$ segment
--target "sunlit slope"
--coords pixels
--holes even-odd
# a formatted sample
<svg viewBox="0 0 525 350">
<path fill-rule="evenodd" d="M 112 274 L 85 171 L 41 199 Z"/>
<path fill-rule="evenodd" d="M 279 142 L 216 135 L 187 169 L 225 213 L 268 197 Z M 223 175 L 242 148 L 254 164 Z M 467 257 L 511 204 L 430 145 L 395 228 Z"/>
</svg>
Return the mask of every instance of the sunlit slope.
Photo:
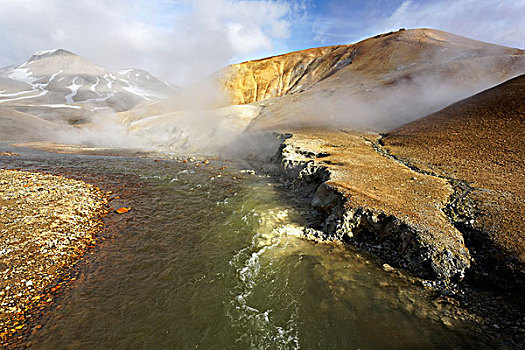
<svg viewBox="0 0 525 350">
<path fill-rule="evenodd" d="M 276 129 L 300 128 L 305 126 L 324 127 L 343 127 L 382 130 L 394 127 L 440 109 L 451 103 L 497 84 L 525 71 L 525 51 L 503 47 L 472 40 L 436 30 L 419 29 L 402 31 L 367 39 L 354 45 L 336 48 L 334 52 L 344 52 L 339 62 L 334 64 L 334 70 L 325 75 L 314 84 L 297 93 L 292 90 L 282 98 L 268 101 L 267 107 L 253 125 L 257 128 Z M 352 57 L 351 63 L 347 62 L 347 57 Z"/>
<path fill-rule="evenodd" d="M 251 103 L 305 90 L 351 63 L 356 52 L 352 49 L 353 45 L 343 45 L 308 49 L 263 59 L 246 62 L 229 66 L 221 74 L 220 83 L 227 90 L 231 104 L 242 104 Z"/>
<path fill-rule="evenodd" d="M 395 81 L 421 69 L 427 69 L 432 66 L 446 64 L 450 67 L 447 74 L 455 74 L 461 67 L 456 63 L 472 61 L 471 65 L 477 65 L 476 58 L 523 55 L 523 51 L 480 42 L 437 30 L 423 29 L 416 29 L 378 35 L 355 44 L 316 48 L 229 66 L 224 73 L 223 84 L 230 92 L 232 104 L 250 103 L 306 90 L 314 86 L 322 88 L 343 88 L 352 90 L 380 83 L 387 84 Z M 514 69 L 512 64 L 500 68 L 500 77 L 504 79 Z M 497 72 L 486 72 L 492 74 Z"/>
<path fill-rule="evenodd" d="M 389 132 L 383 141 L 389 151 L 419 168 L 444 176 L 466 181 L 474 188 L 468 197 L 476 203 L 474 207 L 459 208 L 476 218 L 472 227 L 466 224 L 472 240 L 479 251 L 489 255 L 495 260 L 509 265 L 517 271 L 525 271 L 525 176 L 525 75 L 521 75 L 498 86 L 456 103 L 438 112 Z M 493 261 L 489 264 L 496 269 L 498 264 Z"/>
<path fill-rule="evenodd" d="M 343 127 L 382 130 L 394 127 L 440 109 L 451 103 L 483 90 L 525 72 L 525 51 L 494 45 L 431 29 L 414 29 L 381 34 L 354 44 L 315 48 L 228 66 L 214 75 L 171 99 L 141 105 L 125 114 L 125 119 L 132 120 L 196 107 L 209 108 L 240 104 L 256 104 L 265 107 L 250 126 L 256 129 L 287 130 L 305 127 L 321 127 L 338 128 Z"/>
</svg>

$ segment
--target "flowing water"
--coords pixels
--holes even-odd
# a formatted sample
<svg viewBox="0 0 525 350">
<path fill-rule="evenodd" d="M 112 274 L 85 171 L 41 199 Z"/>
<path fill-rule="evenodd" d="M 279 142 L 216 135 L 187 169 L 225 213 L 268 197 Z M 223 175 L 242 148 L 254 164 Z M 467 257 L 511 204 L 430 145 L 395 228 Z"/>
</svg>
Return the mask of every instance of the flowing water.
<svg viewBox="0 0 525 350">
<path fill-rule="evenodd" d="M 99 249 L 84 269 L 82 275 L 60 302 L 60 306 L 48 311 L 43 328 L 30 338 L 34 349 L 353 349 L 415 349 L 483 347 L 487 345 L 439 311 L 431 293 L 393 273 L 382 271 L 380 263 L 354 250 L 333 245 L 314 243 L 301 238 L 301 228 L 305 223 L 304 211 L 272 180 L 264 176 L 240 174 L 241 164 L 230 165 L 227 171 L 219 171 L 220 164 L 204 169 L 174 161 L 154 162 L 148 158 L 61 155 L 29 150 L 17 150 L 21 157 L 0 158 L 0 165 L 29 169 L 70 169 L 77 172 L 90 172 L 115 177 L 133 177 L 141 185 L 128 222 L 116 236 Z"/>
</svg>

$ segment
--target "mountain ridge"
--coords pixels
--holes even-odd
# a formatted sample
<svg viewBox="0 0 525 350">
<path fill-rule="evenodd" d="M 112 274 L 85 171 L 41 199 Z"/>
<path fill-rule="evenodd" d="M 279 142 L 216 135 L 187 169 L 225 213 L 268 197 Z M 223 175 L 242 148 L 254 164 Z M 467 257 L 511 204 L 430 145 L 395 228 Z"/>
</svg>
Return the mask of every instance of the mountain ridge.
<svg viewBox="0 0 525 350">
<path fill-rule="evenodd" d="M 38 115 L 50 120 L 69 120 L 88 119 L 92 115 L 103 111 L 110 112 L 127 110 L 143 102 L 162 99 L 178 90 L 170 84 L 162 81 L 146 71 L 134 69 L 134 75 L 110 71 L 70 51 L 63 49 L 52 49 L 35 52 L 28 60 L 19 65 L 4 67 L 0 72 L 0 106 L 8 106 L 21 112 Z"/>
<path fill-rule="evenodd" d="M 176 111 L 191 110 L 193 106 L 187 101 L 193 99 L 207 109 L 232 105 L 253 105 L 262 107 L 261 111 L 247 127 L 251 130 L 287 131 L 306 127 L 350 128 L 386 130 L 438 110 L 451 103 L 481 91 L 525 72 L 525 51 L 482 42 L 437 30 L 424 28 L 397 31 L 377 35 L 354 44 L 329 46 L 308 49 L 245 62 L 228 66 L 180 94 L 165 100 L 143 104 L 121 114 L 123 122 L 132 122 L 151 115 L 161 115 Z M 404 103 L 405 99 L 409 99 L 411 104 Z"/>
</svg>

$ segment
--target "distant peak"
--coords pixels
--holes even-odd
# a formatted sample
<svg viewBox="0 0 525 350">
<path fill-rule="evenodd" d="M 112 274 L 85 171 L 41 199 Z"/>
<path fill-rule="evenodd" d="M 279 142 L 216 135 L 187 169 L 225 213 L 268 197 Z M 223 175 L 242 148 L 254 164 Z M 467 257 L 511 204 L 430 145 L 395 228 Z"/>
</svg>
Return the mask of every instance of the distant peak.
<svg viewBox="0 0 525 350">
<path fill-rule="evenodd" d="M 33 54 L 33 56 L 37 56 L 50 55 L 54 54 L 55 52 L 59 50 L 60 49 L 52 49 L 50 50 L 46 50 L 38 51 Z"/>
<path fill-rule="evenodd" d="M 58 56 L 77 56 L 77 55 L 67 50 L 63 49 L 51 49 L 49 50 L 44 50 L 35 52 L 24 64 L 25 65 L 32 63 L 37 60 L 47 57 Z"/>
<path fill-rule="evenodd" d="M 134 74 L 138 76 L 139 75 L 150 75 L 150 73 L 144 70 L 136 68 L 127 68 L 129 69 L 124 69 L 117 72 L 118 73 L 122 75 L 125 75 Z"/>
<path fill-rule="evenodd" d="M 64 49 L 51 49 L 49 50 L 38 51 L 33 54 L 33 56 L 41 56 L 39 57 L 46 56 L 67 55 L 77 56 L 76 55 L 76 54 Z"/>
</svg>

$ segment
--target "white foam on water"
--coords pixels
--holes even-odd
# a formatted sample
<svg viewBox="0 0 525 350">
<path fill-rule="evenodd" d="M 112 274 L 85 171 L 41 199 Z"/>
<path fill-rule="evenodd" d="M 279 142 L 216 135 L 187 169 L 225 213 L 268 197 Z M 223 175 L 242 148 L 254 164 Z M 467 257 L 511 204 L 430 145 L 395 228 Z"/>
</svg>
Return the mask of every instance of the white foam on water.
<svg viewBox="0 0 525 350">
<path fill-rule="evenodd" d="M 290 316 L 285 324 L 276 324 L 272 319 L 272 309 L 262 309 L 250 304 L 250 297 L 261 281 L 262 268 L 272 265 L 272 259 L 279 256 L 278 252 L 282 252 L 286 246 L 288 237 L 302 234 L 302 228 L 288 222 L 288 211 L 276 209 L 258 213 L 252 210 L 245 215 L 258 218 L 260 226 L 258 231 L 252 238 L 251 245 L 239 251 L 230 261 L 230 265 L 236 269 L 239 283 L 236 289 L 232 294 L 232 300 L 230 301 L 228 315 L 234 327 L 244 330 L 238 341 L 249 342 L 251 349 L 265 349 L 269 348 L 288 349 L 300 349 L 297 323 L 299 310 L 295 300 L 289 306 L 291 310 Z"/>
</svg>

